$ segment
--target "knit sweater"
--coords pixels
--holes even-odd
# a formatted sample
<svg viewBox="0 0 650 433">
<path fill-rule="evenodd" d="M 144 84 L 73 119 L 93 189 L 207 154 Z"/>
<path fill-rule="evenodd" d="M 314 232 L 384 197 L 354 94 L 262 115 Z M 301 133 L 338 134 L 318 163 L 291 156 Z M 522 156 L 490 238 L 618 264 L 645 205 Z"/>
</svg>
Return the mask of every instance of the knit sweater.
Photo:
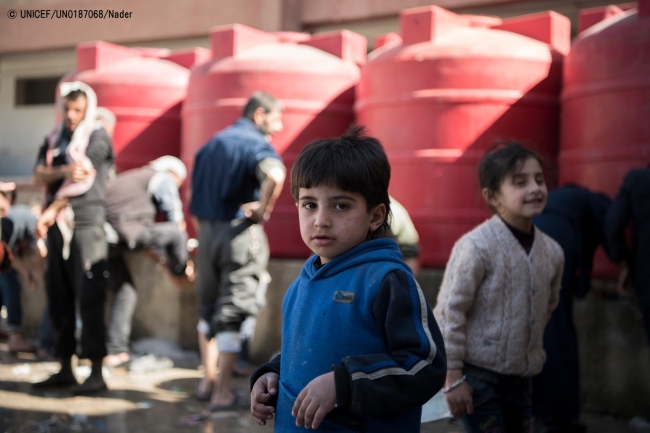
<svg viewBox="0 0 650 433">
<path fill-rule="evenodd" d="M 465 362 L 499 373 L 526 377 L 541 372 L 546 357 L 543 347 L 543 332 L 552 312 L 558 304 L 564 260 L 562 249 L 555 241 L 535 227 L 535 240 L 528 256 L 525 251 L 499 216 L 494 216 L 465 235 L 455 244 L 446 269 L 434 313 L 440 327 L 445 343 L 449 369 L 461 369 Z"/>
</svg>

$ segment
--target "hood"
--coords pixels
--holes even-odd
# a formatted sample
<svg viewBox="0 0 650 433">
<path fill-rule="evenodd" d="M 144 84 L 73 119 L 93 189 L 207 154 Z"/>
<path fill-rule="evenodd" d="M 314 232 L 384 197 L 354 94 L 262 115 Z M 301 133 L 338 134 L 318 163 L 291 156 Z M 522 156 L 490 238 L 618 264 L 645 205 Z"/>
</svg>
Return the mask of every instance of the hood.
<svg viewBox="0 0 650 433">
<path fill-rule="evenodd" d="M 409 267 L 405 265 L 402 259 L 402 255 L 397 243 L 393 239 L 385 238 L 380 238 L 363 242 L 335 258 L 318 269 L 313 264 L 318 257 L 317 255 L 310 257 L 305 264 L 301 272 L 301 278 L 312 280 L 331 277 L 350 268 L 366 264 L 382 262 L 387 263 L 394 263 L 404 268 L 405 271 L 411 272 Z"/>
</svg>

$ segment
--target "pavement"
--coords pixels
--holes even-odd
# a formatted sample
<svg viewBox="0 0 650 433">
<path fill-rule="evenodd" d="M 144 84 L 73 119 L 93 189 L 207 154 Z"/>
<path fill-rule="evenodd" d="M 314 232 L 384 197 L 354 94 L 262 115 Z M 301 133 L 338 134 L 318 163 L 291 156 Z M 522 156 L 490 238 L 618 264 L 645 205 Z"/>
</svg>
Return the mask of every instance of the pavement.
<svg viewBox="0 0 650 433">
<path fill-rule="evenodd" d="M 15 433 L 102 432 L 116 433 L 143 432 L 260 433 L 273 431 L 271 423 L 264 427 L 258 425 L 252 420 L 248 407 L 241 407 L 236 410 L 214 413 L 207 419 L 194 423 L 187 423 L 187 417 L 200 412 L 205 406 L 193 396 L 194 383 L 202 376 L 198 367 L 198 356 L 187 356 L 175 361 L 171 369 L 167 357 L 159 362 L 141 362 L 138 368 L 116 368 L 103 370 L 110 390 L 91 397 L 73 396 L 68 389 L 41 391 L 32 390 L 30 384 L 44 379 L 58 370 L 58 364 L 53 362 L 38 362 L 32 354 L 10 354 L 5 344 L 0 344 L 0 432 Z M 650 432 L 650 428 L 634 428 L 628 420 L 588 413 L 583 417 L 590 433 L 637 433 Z M 421 425 L 423 433 L 463 433 L 463 428 L 457 420 L 441 420 Z M 248 378 L 240 378 L 235 381 L 236 391 L 243 401 L 247 399 Z M 79 380 L 90 373 L 89 365 L 82 363 L 75 369 Z"/>
</svg>

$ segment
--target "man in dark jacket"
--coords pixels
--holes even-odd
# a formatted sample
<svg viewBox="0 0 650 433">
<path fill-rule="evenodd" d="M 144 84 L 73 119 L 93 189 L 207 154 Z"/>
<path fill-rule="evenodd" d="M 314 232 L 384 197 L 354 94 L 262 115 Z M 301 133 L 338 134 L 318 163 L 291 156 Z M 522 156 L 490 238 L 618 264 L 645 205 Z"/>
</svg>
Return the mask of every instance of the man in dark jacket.
<svg viewBox="0 0 650 433">
<path fill-rule="evenodd" d="M 104 308 L 107 279 L 107 245 L 104 232 L 106 183 L 114 158 L 111 140 L 105 129 L 95 126 L 96 95 L 89 86 L 81 82 L 61 83 L 64 121 L 46 140 L 39 152 L 33 175 L 35 183 L 46 186 L 45 200 L 47 208 L 40 216 L 37 225 L 37 234 L 48 239 L 48 265 L 45 281 L 50 315 L 55 337 L 55 357 L 61 362 L 61 370 L 43 382 L 33 384 L 34 387 L 43 387 L 76 385 L 72 392 L 80 394 L 100 391 L 107 388 L 102 376 L 102 361 L 106 353 L 105 339 Z M 82 323 L 80 358 L 89 358 L 92 364 L 91 373 L 83 384 L 78 385 L 70 361 L 77 350 L 77 341 L 75 337 L 77 304 Z"/>
<path fill-rule="evenodd" d="M 625 178 L 619 192 L 607 214 L 606 221 L 606 242 L 611 253 L 611 258 L 619 267 L 619 273 L 618 288 L 620 293 L 627 295 L 631 294 L 626 288 L 627 282 L 631 278 L 640 306 L 645 330 L 650 344 L 650 195 L 650 166 L 645 168 L 630 171 Z M 627 225 L 632 222 L 632 244 L 631 248 L 627 245 L 625 233 Z"/>
<path fill-rule="evenodd" d="M 265 93 L 257 92 L 249 100 L 243 111 L 242 117 L 232 125 L 217 134 L 197 152 L 192 177 L 192 194 L 190 213 L 199 221 L 197 261 L 197 291 L 200 306 L 199 339 L 202 358 L 206 371 L 206 376 L 197 387 L 197 396 L 210 398 L 209 410 L 218 410 L 235 406 L 237 399 L 231 388 L 232 370 L 240 350 L 239 332 L 242 322 L 250 315 L 255 315 L 259 309 L 256 293 L 268 262 L 269 250 L 262 223 L 268 219 L 274 203 L 281 191 L 285 176 L 285 169 L 280 157 L 266 139 L 282 129 L 282 107 L 276 99 Z M 218 379 L 210 355 L 213 337 L 218 347 Z"/>
<path fill-rule="evenodd" d="M 179 277 L 184 275 L 187 267 L 188 255 L 186 245 L 187 237 L 182 205 L 178 190 L 187 176 L 186 168 L 182 161 L 172 156 L 164 156 L 143 167 L 126 171 L 120 174 L 109 183 L 106 198 L 107 220 L 115 231 L 115 237 L 109 240 L 110 245 L 109 254 L 109 287 L 114 293 L 111 309 L 107 340 L 107 347 L 109 354 L 104 360 L 105 365 L 114 366 L 130 360 L 128 348 L 132 319 L 137 301 L 137 294 L 123 255 L 124 252 L 151 248 L 166 256 L 167 265 L 172 274 Z M 164 221 L 157 222 L 157 214 L 161 214 Z"/>
<path fill-rule="evenodd" d="M 545 433 L 558 432 L 584 432 L 585 428 L 579 421 L 580 417 L 578 344 L 573 319 L 573 296 L 584 297 L 589 290 L 594 256 L 596 249 L 604 240 L 604 218 L 611 201 L 606 195 L 592 192 L 579 186 L 567 185 L 550 191 L 547 204 L 542 214 L 534 219 L 534 225 L 558 242 L 563 248 L 565 260 L 559 303 L 545 329 L 544 343 L 547 359 L 542 371 L 534 380 L 534 415 Z"/>
</svg>

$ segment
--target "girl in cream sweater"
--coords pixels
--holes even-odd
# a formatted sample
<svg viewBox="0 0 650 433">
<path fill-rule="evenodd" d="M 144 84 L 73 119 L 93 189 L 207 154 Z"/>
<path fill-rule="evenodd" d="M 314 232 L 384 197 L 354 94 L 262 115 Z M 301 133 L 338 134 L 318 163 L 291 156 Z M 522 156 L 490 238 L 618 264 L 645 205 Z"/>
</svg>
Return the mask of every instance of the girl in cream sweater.
<svg viewBox="0 0 650 433">
<path fill-rule="evenodd" d="M 543 336 L 544 328 L 558 301 L 564 259 L 561 247 L 533 225 L 532 219 L 541 213 L 546 203 L 547 191 L 541 162 L 535 153 L 517 144 L 503 143 L 484 156 L 479 165 L 479 179 L 483 196 L 495 215 L 462 237 L 455 245 L 448 263 L 434 313 L 445 341 L 448 368 L 445 395 L 451 414 L 461 418 L 468 432 L 532 432 L 532 376 L 539 373 L 544 363 Z"/>
</svg>

